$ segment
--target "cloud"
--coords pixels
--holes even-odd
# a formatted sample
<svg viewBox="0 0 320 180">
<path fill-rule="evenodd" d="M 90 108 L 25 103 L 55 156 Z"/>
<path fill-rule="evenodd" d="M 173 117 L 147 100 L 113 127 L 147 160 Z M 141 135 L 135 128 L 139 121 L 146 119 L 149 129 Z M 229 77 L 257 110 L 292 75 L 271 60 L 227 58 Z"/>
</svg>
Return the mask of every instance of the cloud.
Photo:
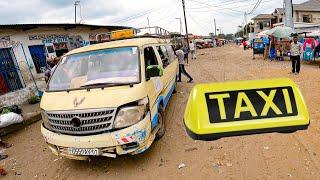
<svg viewBox="0 0 320 180">
<path fill-rule="evenodd" d="M 84 22 L 90 24 L 117 25 L 123 25 L 137 27 L 143 27 L 148 26 L 148 18 L 151 26 L 159 26 L 172 31 L 180 31 L 180 23 L 178 18 L 183 18 L 181 0 L 90 0 L 81 0 L 81 15 Z M 249 12 L 258 0 L 186 0 L 186 9 L 189 31 L 194 34 L 201 34 L 206 35 L 214 31 L 214 23 L 213 19 L 215 18 L 217 23 L 217 27 L 222 28 L 224 33 L 233 33 L 237 30 L 237 26 L 242 24 L 244 20 L 244 11 Z M 26 1 L 20 0 L 0 0 L 0 24 L 31 23 L 74 23 L 74 0 L 30 0 Z M 248 16 L 248 21 L 255 15 L 259 13 L 271 13 L 274 9 L 283 5 L 283 0 L 264 0 L 252 15 Z M 294 3 L 300 3 L 307 0 L 294 0 Z M 80 7 L 78 7 L 78 19 L 80 19 Z"/>
</svg>

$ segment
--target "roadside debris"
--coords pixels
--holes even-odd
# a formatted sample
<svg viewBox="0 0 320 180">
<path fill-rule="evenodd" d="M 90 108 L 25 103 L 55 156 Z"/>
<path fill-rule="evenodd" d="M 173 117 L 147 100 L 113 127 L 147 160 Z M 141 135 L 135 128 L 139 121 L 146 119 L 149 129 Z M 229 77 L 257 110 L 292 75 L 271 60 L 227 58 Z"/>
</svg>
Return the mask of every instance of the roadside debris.
<svg viewBox="0 0 320 180">
<path fill-rule="evenodd" d="M 222 165 L 222 163 L 218 162 L 217 163 L 213 163 L 213 168 L 218 171 L 219 171 Z"/>
<path fill-rule="evenodd" d="M 207 150 L 221 149 L 224 147 L 221 146 L 216 147 L 212 146 L 209 146 L 211 147 Z"/>
<path fill-rule="evenodd" d="M 185 152 L 189 152 L 194 151 L 199 149 L 197 147 L 193 147 L 191 148 L 185 149 Z"/>
<path fill-rule="evenodd" d="M 12 145 L 4 141 L 3 142 L 0 138 L 0 147 L 6 148 L 10 148 Z M 8 158 L 8 155 L 3 154 L 3 150 L 0 154 L 0 161 L 5 159 Z"/>
<path fill-rule="evenodd" d="M 22 111 L 18 106 L 12 106 L 10 107 L 4 107 L 0 109 L 0 128 L 3 128 L 8 126 L 12 124 L 22 123 L 23 119 L 21 115 Z"/>
<path fill-rule="evenodd" d="M 5 159 L 8 158 L 8 155 L 2 154 L 0 154 L 0 161 Z"/>
<path fill-rule="evenodd" d="M 226 163 L 227 168 L 228 167 L 232 167 L 233 165 L 230 163 Z"/>
<path fill-rule="evenodd" d="M 163 166 L 165 162 L 166 161 L 162 158 L 161 157 L 159 167 Z"/>
<path fill-rule="evenodd" d="M 0 176 L 5 176 L 7 173 L 1 165 L 0 168 Z"/>
<path fill-rule="evenodd" d="M 14 175 L 19 176 L 23 175 L 19 172 L 15 172 Z"/>
<path fill-rule="evenodd" d="M 180 163 L 178 167 L 178 169 L 181 169 L 185 167 L 186 165 L 184 163 Z"/>
<path fill-rule="evenodd" d="M 62 159 L 62 157 L 58 157 L 60 158 L 54 159 L 54 163 L 55 162 Z"/>
</svg>

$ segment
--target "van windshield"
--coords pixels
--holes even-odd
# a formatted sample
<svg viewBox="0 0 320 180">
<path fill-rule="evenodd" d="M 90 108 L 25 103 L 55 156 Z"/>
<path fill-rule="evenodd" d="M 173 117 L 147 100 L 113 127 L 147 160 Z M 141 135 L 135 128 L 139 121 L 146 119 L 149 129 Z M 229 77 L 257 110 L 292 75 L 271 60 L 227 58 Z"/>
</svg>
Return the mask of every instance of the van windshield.
<svg viewBox="0 0 320 180">
<path fill-rule="evenodd" d="M 139 53 L 137 47 L 123 47 L 121 48 L 114 48 L 94 51 L 70 55 L 63 58 L 60 62 L 53 74 L 48 86 L 48 91 L 70 90 L 88 87 L 88 86 L 113 84 L 114 85 L 138 83 L 140 82 L 140 72 Z"/>
</svg>

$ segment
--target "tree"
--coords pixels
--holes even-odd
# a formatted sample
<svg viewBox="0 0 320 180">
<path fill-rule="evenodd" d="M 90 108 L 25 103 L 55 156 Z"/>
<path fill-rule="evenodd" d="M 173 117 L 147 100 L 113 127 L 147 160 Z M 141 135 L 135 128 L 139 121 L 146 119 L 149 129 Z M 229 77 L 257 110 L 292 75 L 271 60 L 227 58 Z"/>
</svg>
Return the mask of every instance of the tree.
<svg viewBox="0 0 320 180">
<path fill-rule="evenodd" d="M 225 39 L 225 34 L 220 34 L 219 33 L 218 38 Z"/>
<path fill-rule="evenodd" d="M 225 37 L 225 39 L 229 40 L 233 40 L 234 39 L 234 35 L 232 34 L 227 34 Z"/>
<path fill-rule="evenodd" d="M 242 37 L 243 35 L 243 30 L 238 30 L 240 31 L 236 32 L 234 36 L 237 37 Z"/>
</svg>

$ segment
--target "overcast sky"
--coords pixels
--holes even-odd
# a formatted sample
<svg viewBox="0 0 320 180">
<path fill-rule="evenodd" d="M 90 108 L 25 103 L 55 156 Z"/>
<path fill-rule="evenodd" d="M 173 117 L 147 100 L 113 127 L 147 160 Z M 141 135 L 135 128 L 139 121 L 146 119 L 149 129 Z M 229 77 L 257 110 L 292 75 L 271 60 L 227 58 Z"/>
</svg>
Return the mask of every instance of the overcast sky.
<svg viewBox="0 0 320 180">
<path fill-rule="evenodd" d="M 180 23 L 178 18 L 183 17 L 181 0 L 80 0 L 81 8 L 77 7 L 78 13 L 78 19 L 83 23 L 92 24 L 115 25 L 124 25 L 134 27 L 143 27 L 148 26 L 148 17 L 151 26 L 159 26 L 171 31 L 180 31 Z M 217 28 L 222 27 L 223 33 L 235 33 L 237 30 L 237 26 L 242 24 L 244 20 L 244 12 L 250 12 L 258 0 L 185 0 L 188 25 L 190 33 L 197 34 L 206 35 L 214 31 L 213 19 L 216 18 Z M 0 0 L 0 24 L 35 23 L 74 23 L 74 0 Z M 271 13 L 275 8 L 283 6 L 283 0 L 263 0 L 259 7 L 255 11 L 254 13 L 248 16 L 248 21 L 252 17 L 260 13 Z M 304 2 L 307 0 L 293 0 L 294 4 Z"/>
</svg>

